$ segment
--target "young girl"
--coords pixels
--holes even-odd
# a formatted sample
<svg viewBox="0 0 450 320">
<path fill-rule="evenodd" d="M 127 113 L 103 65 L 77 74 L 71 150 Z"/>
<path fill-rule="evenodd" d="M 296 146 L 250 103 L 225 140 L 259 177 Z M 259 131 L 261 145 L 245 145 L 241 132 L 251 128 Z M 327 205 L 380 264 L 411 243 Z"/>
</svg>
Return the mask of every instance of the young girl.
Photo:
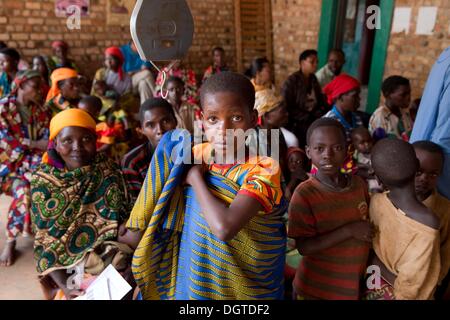
<svg viewBox="0 0 450 320">
<path fill-rule="evenodd" d="M 318 171 L 313 177 L 299 185 L 295 191 L 290 203 L 288 236 L 295 239 L 298 251 L 303 257 L 297 271 L 293 284 L 296 299 L 357 300 L 360 296 L 360 282 L 366 271 L 367 261 L 373 230 L 370 224 L 367 220 L 369 196 L 364 181 L 358 176 L 346 175 L 340 172 L 346 156 L 346 135 L 343 126 L 334 119 L 323 118 L 314 122 L 308 130 L 306 153 Z"/>
<path fill-rule="evenodd" d="M 286 236 L 281 214 L 273 214 L 281 203 L 280 169 L 276 160 L 268 157 L 239 157 L 239 152 L 246 148 L 245 139 L 238 138 L 238 133 L 256 127 L 257 115 L 253 109 L 255 92 L 250 80 L 236 73 L 225 72 L 215 75 L 206 81 L 201 90 L 201 98 L 203 109 L 203 122 L 208 142 L 194 147 L 194 155 L 197 160 L 203 160 L 203 164 L 194 166 L 188 171 L 185 181 L 191 186 L 182 191 L 182 174 L 185 164 L 177 164 L 177 146 L 187 141 L 179 138 L 179 131 L 167 133 L 160 142 L 151 163 L 147 178 L 130 217 L 127 227 L 145 232 L 136 251 L 133 261 L 135 277 L 145 299 L 281 299 L 283 295 L 283 274 L 286 244 Z M 184 147 L 189 151 L 190 140 Z"/>
</svg>

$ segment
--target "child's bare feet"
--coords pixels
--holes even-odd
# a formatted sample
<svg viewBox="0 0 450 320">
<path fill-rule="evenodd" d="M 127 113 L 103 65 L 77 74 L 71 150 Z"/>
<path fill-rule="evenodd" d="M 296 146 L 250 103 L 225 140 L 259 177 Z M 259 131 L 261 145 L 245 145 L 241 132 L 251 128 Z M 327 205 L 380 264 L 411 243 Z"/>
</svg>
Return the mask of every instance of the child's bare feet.
<svg viewBox="0 0 450 320">
<path fill-rule="evenodd" d="M 14 262 L 15 256 L 15 252 L 16 242 L 15 240 L 13 241 L 7 242 L 0 257 L 0 266 L 8 267 L 12 265 Z"/>
</svg>

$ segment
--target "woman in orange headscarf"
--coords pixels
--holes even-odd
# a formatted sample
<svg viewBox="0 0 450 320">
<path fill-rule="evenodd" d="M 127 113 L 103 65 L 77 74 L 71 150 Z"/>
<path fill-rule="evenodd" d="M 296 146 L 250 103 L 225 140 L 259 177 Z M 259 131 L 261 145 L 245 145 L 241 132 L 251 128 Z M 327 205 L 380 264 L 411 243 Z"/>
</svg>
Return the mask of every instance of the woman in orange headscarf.
<svg viewBox="0 0 450 320">
<path fill-rule="evenodd" d="M 78 74 L 75 70 L 68 68 L 61 68 L 54 70 L 51 76 L 51 83 L 52 85 L 47 95 L 46 102 L 46 107 L 55 115 L 61 111 L 71 108 L 77 107 L 78 102 L 80 98 L 80 89 L 78 83 Z"/>
<path fill-rule="evenodd" d="M 70 109 L 61 112 L 52 119 L 50 125 L 50 139 L 53 143 L 38 170 L 33 174 L 31 183 L 32 215 L 36 233 L 34 250 L 37 268 L 46 299 L 71 299 L 81 294 L 97 276 L 110 264 L 124 275 L 132 273 L 129 267 L 132 250 L 126 245 L 120 243 L 119 225 L 127 219 L 129 209 L 128 196 L 124 179 L 118 166 L 103 154 L 96 152 L 95 122 L 87 112 L 79 109 Z M 81 280 L 72 287 L 68 286 L 69 269 L 74 269 Z"/>
</svg>

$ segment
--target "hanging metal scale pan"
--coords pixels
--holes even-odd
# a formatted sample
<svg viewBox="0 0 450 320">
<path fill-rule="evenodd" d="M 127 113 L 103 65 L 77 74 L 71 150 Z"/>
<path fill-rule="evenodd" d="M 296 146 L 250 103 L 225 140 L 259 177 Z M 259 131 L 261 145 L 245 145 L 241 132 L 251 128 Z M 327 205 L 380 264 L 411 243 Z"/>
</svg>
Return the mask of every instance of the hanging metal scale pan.
<svg viewBox="0 0 450 320">
<path fill-rule="evenodd" d="M 194 30 L 194 23 L 192 15 L 186 0 L 137 0 L 130 22 L 130 26 L 132 38 L 138 50 L 141 59 L 149 61 L 164 61 L 179 60 L 185 57 L 192 43 Z"/>
</svg>

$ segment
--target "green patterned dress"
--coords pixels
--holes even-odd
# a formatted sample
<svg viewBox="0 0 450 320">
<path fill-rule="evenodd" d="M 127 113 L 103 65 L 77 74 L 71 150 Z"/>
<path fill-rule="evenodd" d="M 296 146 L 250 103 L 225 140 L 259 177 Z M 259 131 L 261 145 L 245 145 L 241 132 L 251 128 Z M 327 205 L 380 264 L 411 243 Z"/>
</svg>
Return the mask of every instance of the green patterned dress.
<svg viewBox="0 0 450 320">
<path fill-rule="evenodd" d="M 116 240 L 118 233 L 118 225 L 126 219 L 129 211 L 128 197 L 123 176 L 116 164 L 102 154 L 98 154 L 92 165 L 70 171 L 58 169 L 48 164 L 42 164 L 33 176 L 31 185 L 32 201 L 32 217 L 36 233 L 34 251 L 38 272 L 42 277 L 56 270 L 69 268 L 77 264 L 85 258 L 87 254 L 99 248 L 106 242 Z"/>
</svg>

